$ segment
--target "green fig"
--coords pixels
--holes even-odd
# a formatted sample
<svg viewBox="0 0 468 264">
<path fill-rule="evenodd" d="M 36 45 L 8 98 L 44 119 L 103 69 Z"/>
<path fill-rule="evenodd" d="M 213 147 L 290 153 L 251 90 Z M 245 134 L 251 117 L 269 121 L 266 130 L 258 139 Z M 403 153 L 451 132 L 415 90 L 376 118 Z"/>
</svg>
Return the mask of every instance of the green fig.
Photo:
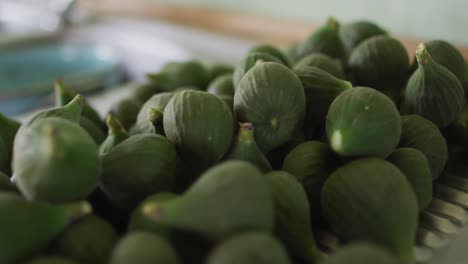
<svg viewBox="0 0 468 264">
<path fill-rule="evenodd" d="M 402 134 L 400 140 L 399 147 L 409 147 L 414 148 L 422 152 L 427 158 L 431 172 L 432 178 L 435 179 L 439 177 L 443 170 L 448 159 L 448 147 L 446 141 L 437 126 L 429 120 L 417 115 L 406 115 L 401 117 L 402 123 Z"/>
<path fill-rule="evenodd" d="M 106 137 L 105 134 L 101 128 L 95 123 L 87 118 L 83 116 L 82 116 L 79 122 L 80 126 L 87 131 L 90 136 L 92 137 L 96 144 L 100 144 L 104 141 Z"/>
<path fill-rule="evenodd" d="M 293 65 L 297 62 L 296 53 L 297 55 L 297 50 L 300 44 L 301 43 L 294 43 L 290 45 L 283 49 L 283 52 L 288 59 L 292 64 Z"/>
<path fill-rule="evenodd" d="M 283 170 L 295 176 L 303 186 L 306 192 L 311 210 L 311 217 L 314 222 L 318 222 L 321 217 L 320 192 L 326 180 L 333 171 L 337 165 L 337 158 L 331 149 L 328 144 L 318 141 L 307 141 L 292 149 L 284 160 L 282 170 Z"/>
<path fill-rule="evenodd" d="M 112 264 L 127 264 L 131 263 L 146 264 L 153 264 L 157 263 L 166 264 L 176 264 L 181 263 L 176 251 L 170 243 L 163 238 L 155 234 L 138 231 L 139 232 L 133 232 L 128 234 L 121 239 L 113 251 L 111 259 L 109 263 Z"/>
<path fill-rule="evenodd" d="M 144 199 L 148 195 L 161 191 L 170 191 L 174 183 L 174 177 L 176 166 L 176 152 L 174 146 L 165 137 L 154 134 L 140 134 L 129 138 L 113 148 L 107 154 L 102 157 L 103 163 L 103 172 L 99 180 L 99 186 L 109 198 L 109 199 L 122 208 L 131 209 Z"/>
<path fill-rule="evenodd" d="M 132 135 L 147 133 L 153 133 L 157 134 L 164 135 L 163 120 L 163 112 L 154 108 L 151 108 L 147 110 L 147 119 L 144 121 L 138 122 L 130 129 L 129 133 Z"/>
<path fill-rule="evenodd" d="M 160 192 L 153 195 L 147 197 L 132 213 L 128 229 L 131 231 L 140 231 L 151 232 L 162 235 L 168 235 L 168 229 L 161 225 L 152 221 L 149 217 L 145 215 L 145 209 L 151 208 L 151 204 L 161 202 L 168 201 L 180 197 L 177 194 L 169 192 Z"/>
<path fill-rule="evenodd" d="M 350 241 L 369 241 L 385 248 L 397 256 L 405 263 L 414 263 L 413 246 L 415 239 L 418 222 L 418 205 L 416 197 L 408 181 L 399 169 L 392 164 L 384 160 L 376 158 L 365 158 L 352 161 L 336 170 L 327 180 L 322 188 L 321 197 L 322 206 L 325 217 L 332 230 L 341 238 Z"/>
<path fill-rule="evenodd" d="M 294 70 L 296 71 L 305 67 L 315 67 L 326 72 L 335 77 L 340 79 L 344 79 L 345 75 L 342 63 L 340 60 L 332 58 L 324 54 L 319 53 L 315 53 L 304 57 L 294 65 Z"/>
<path fill-rule="evenodd" d="M 126 130 L 119 121 L 120 120 L 115 119 L 112 114 L 109 114 L 106 120 L 106 122 L 108 129 L 108 135 L 107 137 L 100 146 L 99 151 L 100 155 L 102 155 L 106 154 L 116 146 L 122 142 L 129 138 L 129 136 Z"/>
<path fill-rule="evenodd" d="M 99 158 L 97 146 L 87 132 L 78 125 L 65 119 L 55 118 L 47 118 L 38 121 L 23 130 L 24 131 L 15 138 L 14 149 L 13 166 L 18 186 L 22 194 L 29 199 L 39 200 L 51 202 L 67 202 L 86 198 L 96 187 L 97 179 L 101 172 L 101 162 Z"/>
<path fill-rule="evenodd" d="M 161 202 L 148 203 L 143 210 L 144 214 L 157 223 L 172 229 L 195 233 L 209 240 L 218 241 L 236 232 L 251 230 L 257 230 L 271 233 L 273 226 L 273 204 L 265 177 L 255 166 L 243 161 L 227 161 L 210 169 L 200 176 L 190 188 L 180 197 Z"/>
<path fill-rule="evenodd" d="M 229 95 L 219 95 L 218 97 L 226 104 L 233 115 L 234 115 L 234 111 L 233 107 L 234 101 L 234 97 Z M 237 120 L 233 120 L 234 122 Z"/>
<path fill-rule="evenodd" d="M 358 21 L 342 25 L 339 30 L 339 34 L 345 49 L 347 55 L 349 56 L 354 48 L 364 41 L 372 37 L 382 35 L 387 35 L 386 31 L 374 23 L 369 21 Z"/>
<path fill-rule="evenodd" d="M 386 159 L 392 163 L 401 170 L 408 180 L 414 191 L 418 200 L 419 209 L 423 210 L 428 207 L 432 199 L 432 195 L 433 191 L 432 186 L 432 175 L 429 166 L 428 160 L 422 152 L 413 148 L 398 148 Z"/>
<path fill-rule="evenodd" d="M 250 233 L 245 233 L 234 236 L 224 241 L 215 248 L 206 261 L 207 264 L 287 264 L 291 263 L 286 250 L 280 242 L 270 235 L 263 233 L 252 232 Z"/>
<path fill-rule="evenodd" d="M 389 252 L 373 244 L 364 242 L 360 242 L 351 244 L 340 249 L 335 253 L 331 254 L 322 264 L 375 264 L 401 264 L 401 262 L 397 259 Z"/>
<path fill-rule="evenodd" d="M 146 102 L 148 100 L 157 93 L 158 93 L 158 86 L 153 84 L 141 84 L 139 85 L 135 85 L 131 94 L 131 97 L 136 100 L 142 103 Z"/>
<path fill-rule="evenodd" d="M 137 119 L 137 116 L 142 106 L 141 102 L 134 99 L 126 98 L 128 99 L 123 99 L 117 102 L 112 106 L 110 111 L 109 114 L 112 114 L 115 118 L 119 120 L 126 130 L 130 129 L 132 125 L 136 123 Z"/>
<path fill-rule="evenodd" d="M 170 100 L 174 95 L 174 93 L 164 92 L 165 93 L 160 93 L 153 96 L 144 103 L 139 112 L 137 118 L 136 123 L 146 123 L 148 120 L 148 111 L 152 108 L 160 111 L 163 112 L 166 106 Z"/>
<path fill-rule="evenodd" d="M 397 147 L 401 134 L 401 121 L 400 114 L 394 103 L 386 96 L 380 92 L 374 89 L 366 87 L 355 87 L 345 91 L 338 95 L 331 105 L 326 118 L 326 127 L 327 135 L 333 150 L 342 156 L 348 157 L 359 156 L 375 156 L 385 158 Z"/>
<path fill-rule="evenodd" d="M 55 93 L 55 97 L 56 107 L 60 107 L 64 106 L 74 99 L 73 98 L 78 94 L 71 89 L 67 88 L 63 82 L 64 81 L 57 81 L 54 85 Z M 90 121 L 94 123 L 101 128 L 103 127 L 101 117 L 94 108 L 85 102 L 83 106 L 81 116 L 86 118 Z"/>
<path fill-rule="evenodd" d="M 218 77 L 222 75 L 229 74 L 233 74 L 234 70 L 234 68 L 232 65 L 222 64 L 212 64 L 207 66 L 208 78 L 208 83 L 209 83 L 213 81 Z"/>
<path fill-rule="evenodd" d="M 44 257 L 39 257 L 25 263 L 26 264 L 80 264 L 72 259 L 67 258 L 60 256 L 42 256 Z"/>
<path fill-rule="evenodd" d="M 248 71 L 256 65 L 265 62 L 273 62 L 282 63 L 281 60 L 276 57 L 266 53 L 255 52 L 251 52 L 237 65 L 233 74 L 233 78 L 234 90 L 236 90 L 241 80 Z"/>
<path fill-rule="evenodd" d="M 283 171 L 274 171 L 265 175 L 268 181 L 274 202 L 275 222 L 275 233 L 285 244 L 293 255 L 305 261 L 305 263 L 317 263 L 321 260 L 322 256 L 317 246 L 311 227 L 311 214 L 308 201 L 307 196 L 301 183 L 292 175 Z"/>
<path fill-rule="evenodd" d="M 200 62 L 196 61 L 187 61 L 185 62 L 172 62 L 165 65 L 158 73 L 152 74 L 147 75 L 149 82 L 158 85 L 159 89 L 163 91 L 172 91 L 178 88 L 185 86 L 191 86 L 195 87 L 199 90 L 205 90 L 208 80 L 208 74 L 206 69 Z"/>
<path fill-rule="evenodd" d="M 72 258 L 81 263 L 94 264 L 98 264 L 107 263 L 115 243 L 118 241 L 118 236 L 112 225 L 97 216 L 89 215 L 70 225 L 52 242 L 51 251 L 55 254 Z"/>
<path fill-rule="evenodd" d="M 0 190 L 1 192 L 8 191 L 16 192 L 16 188 L 14 184 L 13 184 L 8 176 L 4 174 L 0 171 Z"/>
<path fill-rule="evenodd" d="M 410 68 L 409 63 L 409 57 L 406 49 L 400 41 L 394 38 L 383 35 L 369 38 L 361 42 L 358 46 L 354 48 L 348 59 L 348 64 L 354 80 L 354 85 L 359 86 L 369 86 L 377 89 L 384 86 L 394 85 L 398 87 L 402 86 L 407 81 Z"/>
<path fill-rule="evenodd" d="M 464 57 L 456 47 L 446 41 L 440 40 L 431 40 L 433 41 L 425 42 L 424 44 L 434 60 L 439 64 L 447 68 L 462 82 L 465 80 L 466 65 Z M 416 70 L 419 66 L 417 58 L 415 58 L 413 62 L 413 69 Z"/>
<path fill-rule="evenodd" d="M 221 159 L 228 150 L 233 138 L 234 127 L 233 115 L 225 103 L 216 96 L 206 92 L 189 90 L 176 93 L 169 102 L 164 112 L 164 130 L 167 137 L 178 149 L 184 160 L 189 160 L 201 167 L 208 167 Z"/>
<path fill-rule="evenodd" d="M 0 171 L 1 171 L 7 174 L 11 173 L 10 167 L 13 147 L 14 139 L 21 124 L 15 120 L 9 118 L 0 113 Z"/>
<path fill-rule="evenodd" d="M 265 62 L 254 66 L 242 79 L 235 91 L 234 102 L 234 109 L 238 122 L 251 122 L 255 127 L 255 139 L 261 150 L 266 153 L 289 141 L 292 137 L 295 131 L 301 128 L 306 111 L 306 100 L 303 87 L 300 80 L 294 72 L 282 64 L 274 62 Z"/>
<path fill-rule="evenodd" d="M 272 169 L 267 159 L 261 151 L 255 141 L 254 136 L 254 126 L 250 123 L 241 123 L 239 128 L 238 137 L 231 149 L 228 153 L 226 159 L 229 160 L 242 160 L 251 162 L 253 164 L 264 173 L 271 171 Z"/>
<path fill-rule="evenodd" d="M 465 102 L 465 97 L 464 90 L 458 78 L 447 68 L 436 62 L 427 48 L 425 44 L 421 43 L 416 50 L 416 56 L 419 67 L 412 75 L 407 84 L 404 96 L 404 108 L 406 113 L 420 115 L 434 122 L 438 127 L 442 128 L 446 127 L 458 118 L 458 116 L 462 113 Z"/>
<path fill-rule="evenodd" d="M 251 48 L 248 52 L 249 53 L 254 53 L 256 52 L 261 53 L 265 53 L 275 57 L 279 59 L 283 64 L 287 66 L 291 66 L 291 61 L 290 63 L 289 59 L 282 51 L 275 47 L 269 44 L 260 44 Z"/>
<path fill-rule="evenodd" d="M 0 192 L 0 210 L 2 214 L 0 221 L 0 259 L 0 263 L 9 264 L 25 257 L 30 253 L 44 246 L 68 226 L 71 222 L 75 221 L 91 212 L 91 206 L 86 202 L 78 202 L 70 204 L 53 205 L 37 202 L 27 201 L 17 195 L 12 193 Z"/>
<path fill-rule="evenodd" d="M 273 169 L 277 170 L 281 170 L 285 158 L 292 149 L 293 149 L 302 143 L 306 141 L 304 134 L 302 130 L 298 130 L 296 131 L 295 131 L 291 139 L 286 143 L 282 145 L 267 153 L 267 158 Z"/>
<path fill-rule="evenodd" d="M 228 95 L 232 96 L 234 95 L 233 74 L 231 73 L 227 73 L 229 74 L 222 75 L 218 77 L 211 82 L 208 87 L 207 92 L 218 96 L 223 95 Z"/>
<path fill-rule="evenodd" d="M 298 46 L 296 53 L 296 58 L 300 59 L 310 54 L 317 53 L 322 53 L 331 57 L 344 61 L 345 57 L 345 51 L 342 43 L 339 36 L 339 31 L 340 25 L 338 21 L 332 17 L 330 17 L 325 25 L 322 26 L 312 33 L 303 43 Z"/>
<path fill-rule="evenodd" d="M 334 99 L 340 94 L 346 90 L 352 88 L 352 84 L 350 82 L 339 79 L 324 71 L 316 67 L 308 66 L 303 66 L 299 67 L 295 67 L 295 72 L 301 81 L 302 85 L 304 88 L 306 99 L 306 115 L 304 123 L 304 132 L 307 138 L 312 138 L 317 131 L 317 129 L 324 126 L 327 113 Z"/>
</svg>

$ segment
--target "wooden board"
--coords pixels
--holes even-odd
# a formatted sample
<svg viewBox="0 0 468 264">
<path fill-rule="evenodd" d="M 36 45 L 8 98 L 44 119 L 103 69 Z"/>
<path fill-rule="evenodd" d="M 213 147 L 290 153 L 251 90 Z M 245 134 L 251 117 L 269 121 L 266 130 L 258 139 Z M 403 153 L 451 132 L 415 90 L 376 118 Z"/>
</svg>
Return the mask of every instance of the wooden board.
<svg viewBox="0 0 468 264">
<path fill-rule="evenodd" d="M 91 11 L 103 15 L 113 15 L 134 16 L 138 17 L 159 19 L 183 25 L 191 26 L 214 32 L 218 32 L 252 40 L 284 46 L 301 41 L 307 37 L 318 26 L 313 24 L 291 21 L 283 19 L 255 15 L 229 11 L 206 8 L 197 8 L 158 3 L 154 0 L 79 0 L 80 3 Z M 412 58 L 417 45 L 423 41 L 406 37 L 395 36 L 400 39 L 407 49 Z M 468 47 L 458 46 L 466 60 L 468 60 Z"/>
</svg>

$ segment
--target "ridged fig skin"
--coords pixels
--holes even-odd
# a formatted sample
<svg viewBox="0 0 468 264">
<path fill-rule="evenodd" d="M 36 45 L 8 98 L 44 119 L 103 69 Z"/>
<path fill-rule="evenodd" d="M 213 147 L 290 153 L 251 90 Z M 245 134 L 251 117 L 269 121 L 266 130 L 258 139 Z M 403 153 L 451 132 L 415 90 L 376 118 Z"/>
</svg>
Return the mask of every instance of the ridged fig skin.
<svg viewBox="0 0 468 264">
<path fill-rule="evenodd" d="M 235 233 L 246 231 L 259 231 L 269 233 L 273 231 L 274 216 L 273 203 L 268 184 L 263 174 L 253 165 L 244 161 L 226 161 L 208 170 L 200 176 L 182 196 L 164 201 L 147 204 L 144 210 L 144 214 L 155 223 L 172 229 L 186 231 L 200 236 L 212 241 L 220 241 Z"/>
<path fill-rule="evenodd" d="M 429 51 L 424 44 L 420 44 L 416 51 L 416 56 L 418 61 L 419 67 L 411 76 L 407 84 L 404 96 L 404 108 L 406 113 L 411 114 L 418 114 L 430 120 L 440 128 L 445 128 L 459 117 L 463 110 L 465 103 L 465 95 L 463 87 L 458 78 L 447 68 L 436 62 L 432 57 Z"/>
<path fill-rule="evenodd" d="M 160 236 L 155 234 L 145 232 L 137 231 L 128 234 L 121 239 L 115 247 L 109 264 L 127 264 L 131 263 L 146 264 L 154 264 L 158 263 L 165 264 L 177 264 L 181 263 L 177 253 L 175 249 L 167 240 Z"/>
<path fill-rule="evenodd" d="M 74 201 L 86 198 L 96 187 L 98 178 L 101 173 L 101 161 L 98 154 L 98 147 L 89 134 L 77 124 L 64 119 L 50 117 L 42 120 L 38 120 L 32 125 L 24 129 L 21 134 L 16 137 L 14 147 L 13 167 L 19 189 L 23 195 L 29 199 L 56 203 Z"/>
<path fill-rule="evenodd" d="M 406 178 L 399 169 L 389 162 L 378 158 L 365 158 L 350 162 L 336 170 L 326 181 L 321 193 L 321 199 L 323 211 L 328 223 L 333 231 L 340 237 L 348 241 L 369 241 L 385 248 L 400 258 L 403 263 L 414 263 L 414 255 L 413 250 L 418 221 L 418 202 L 411 186 Z"/>
<path fill-rule="evenodd" d="M 386 159 L 399 168 L 409 181 L 415 193 L 418 200 L 419 208 L 421 211 L 428 207 L 432 199 L 433 188 L 432 187 L 432 175 L 427 158 L 425 156 L 421 151 L 413 148 L 398 148 Z"/>
<path fill-rule="evenodd" d="M 304 120 L 306 107 L 305 108 L 306 101 L 304 89 L 300 80 L 294 72 L 281 64 L 273 62 L 265 62 L 254 66 L 242 79 L 235 92 L 234 99 L 234 109 L 238 122 L 251 123 L 255 126 L 255 139 L 260 148 L 265 153 L 289 141 L 292 137 L 294 132 L 300 129 Z"/>
<path fill-rule="evenodd" d="M 366 242 L 356 242 L 358 243 L 353 243 L 340 249 L 334 253 L 329 256 L 322 264 L 362 264 L 366 263 L 373 264 L 401 264 L 401 262 L 397 259 L 388 251 L 373 244 Z"/>
<path fill-rule="evenodd" d="M 157 85 L 159 90 L 167 92 L 173 91 L 179 88 L 187 86 L 192 86 L 199 90 L 205 90 L 208 82 L 208 73 L 204 66 L 198 61 L 194 61 L 178 62 L 172 62 L 165 65 L 158 73 L 152 74 L 148 74 L 147 76 L 150 82 L 151 83 Z"/>
<path fill-rule="evenodd" d="M 175 94 L 166 107 L 164 113 L 164 130 L 167 137 L 177 148 L 184 158 L 200 163 L 201 166 L 209 166 L 220 160 L 228 150 L 233 139 L 234 127 L 234 123 L 232 114 L 228 106 L 220 99 L 215 95 L 202 91 L 186 90 Z"/>
<path fill-rule="evenodd" d="M 233 96 L 234 94 L 233 74 L 232 73 L 229 73 L 216 77 L 209 85 L 207 91 L 208 92 L 215 95 L 220 96 Z"/>
<path fill-rule="evenodd" d="M 347 157 L 366 156 L 373 156 L 385 158 L 396 148 L 400 140 L 401 132 L 401 123 L 400 114 L 394 103 L 386 96 L 382 93 L 374 89 L 366 87 L 355 87 L 345 91 L 338 95 L 331 105 L 326 118 L 326 129 L 328 138 L 330 141 L 332 149 L 340 155 Z"/>
<path fill-rule="evenodd" d="M 249 233 L 245 233 L 234 236 L 224 241 L 218 245 L 208 257 L 207 264 L 256 264 L 289 264 L 291 263 L 286 250 L 280 242 L 271 235 L 262 233 L 251 232 Z"/>
<path fill-rule="evenodd" d="M 448 159 L 448 148 L 446 140 L 436 125 L 432 122 L 418 115 L 405 115 L 401 117 L 402 121 L 402 135 L 400 140 L 399 147 L 409 147 L 414 148 L 422 152 L 427 158 L 433 179 L 437 179 L 442 172 Z"/>
<path fill-rule="evenodd" d="M 388 85 L 399 87 L 405 83 L 409 76 L 410 65 L 409 58 L 406 48 L 397 39 L 384 35 L 371 37 L 362 42 L 354 48 L 348 59 L 348 65 L 351 71 L 354 80 L 353 84 L 357 86 L 367 86 L 379 89 L 390 86 Z"/>
<path fill-rule="evenodd" d="M 375 23 L 368 21 L 358 21 L 342 25 L 339 29 L 339 36 L 343 43 L 345 49 L 348 56 L 351 54 L 352 50 L 362 42 L 372 37 L 382 35 L 387 35 L 387 32 Z"/>
<path fill-rule="evenodd" d="M 268 62 L 273 62 L 282 63 L 280 59 L 270 54 L 261 52 L 251 52 L 246 55 L 246 57 L 237 65 L 233 74 L 233 78 L 234 90 L 236 90 L 241 80 L 249 70 L 259 63 Z"/>
<path fill-rule="evenodd" d="M 143 123 L 148 121 L 148 111 L 152 108 L 156 109 L 162 112 L 164 112 L 164 110 L 169 101 L 171 100 L 174 95 L 174 93 L 170 92 L 163 92 L 165 93 L 160 93 L 153 96 L 144 103 L 140 110 L 138 114 L 136 123 Z"/>
<path fill-rule="evenodd" d="M 126 209 L 131 209 L 148 196 L 154 193 L 162 191 L 170 191 L 175 181 L 176 161 L 176 150 L 172 143 L 166 138 L 160 135 L 152 134 L 140 134 L 131 137 L 116 146 L 102 158 L 103 162 L 103 172 L 99 180 L 99 186 L 108 197 L 117 205 Z"/>
<path fill-rule="evenodd" d="M 282 51 L 275 47 L 269 44 L 260 44 L 251 48 L 248 52 L 248 53 L 259 52 L 268 54 L 273 56 L 279 59 L 283 64 L 287 66 L 291 66 L 291 62 L 289 60 Z"/>
</svg>

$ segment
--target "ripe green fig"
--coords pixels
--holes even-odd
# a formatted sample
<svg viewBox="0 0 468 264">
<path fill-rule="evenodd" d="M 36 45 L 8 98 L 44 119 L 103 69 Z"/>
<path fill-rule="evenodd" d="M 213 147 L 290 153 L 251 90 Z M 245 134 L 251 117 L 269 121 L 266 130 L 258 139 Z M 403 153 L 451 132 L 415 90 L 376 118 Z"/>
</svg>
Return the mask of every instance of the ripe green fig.
<svg viewBox="0 0 468 264">
<path fill-rule="evenodd" d="M 282 63 L 280 59 L 267 53 L 257 52 L 251 52 L 237 65 L 233 74 L 233 78 L 234 90 L 236 90 L 241 80 L 248 71 L 256 65 L 259 64 L 266 62 L 273 62 Z"/>
<path fill-rule="evenodd" d="M 147 76 L 150 82 L 150 83 L 158 85 L 159 89 L 163 91 L 173 91 L 181 87 L 187 86 L 191 86 L 195 87 L 199 90 L 205 90 L 206 86 L 208 82 L 208 74 L 206 69 L 200 62 L 196 61 L 187 61 L 185 62 L 172 62 L 165 65 L 158 73 L 152 74 L 148 74 Z"/>
<path fill-rule="evenodd" d="M 265 53 L 273 56 L 279 59 L 283 64 L 287 66 L 291 66 L 291 61 L 290 63 L 289 59 L 282 51 L 275 47 L 269 44 L 260 44 L 251 48 L 248 52 L 249 53 L 259 52 L 260 53 Z"/>
</svg>

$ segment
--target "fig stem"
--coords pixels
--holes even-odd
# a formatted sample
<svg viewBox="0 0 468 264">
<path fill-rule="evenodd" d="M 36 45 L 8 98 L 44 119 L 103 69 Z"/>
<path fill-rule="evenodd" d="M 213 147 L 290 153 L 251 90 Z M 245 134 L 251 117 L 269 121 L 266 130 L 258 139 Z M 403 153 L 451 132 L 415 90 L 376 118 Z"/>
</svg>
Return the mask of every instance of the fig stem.
<svg viewBox="0 0 468 264">
<path fill-rule="evenodd" d="M 425 44 L 423 43 L 422 43 L 418 45 L 418 46 L 415 53 L 419 65 L 425 65 L 428 61 L 432 59 L 432 58 Z"/>
<path fill-rule="evenodd" d="M 240 128 L 238 138 L 238 140 L 246 143 L 250 143 L 254 142 L 254 137 L 253 133 L 254 131 L 254 127 L 252 123 L 240 123 Z"/>
<path fill-rule="evenodd" d="M 125 134 L 127 133 L 125 129 L 122 125 L 119 120 L 115 118 L 112 114 L 109 114 L 106 119 L 106 123 L 108 128 L 109 134 L 110 135 L 121 134 Z"/>
</svg>

